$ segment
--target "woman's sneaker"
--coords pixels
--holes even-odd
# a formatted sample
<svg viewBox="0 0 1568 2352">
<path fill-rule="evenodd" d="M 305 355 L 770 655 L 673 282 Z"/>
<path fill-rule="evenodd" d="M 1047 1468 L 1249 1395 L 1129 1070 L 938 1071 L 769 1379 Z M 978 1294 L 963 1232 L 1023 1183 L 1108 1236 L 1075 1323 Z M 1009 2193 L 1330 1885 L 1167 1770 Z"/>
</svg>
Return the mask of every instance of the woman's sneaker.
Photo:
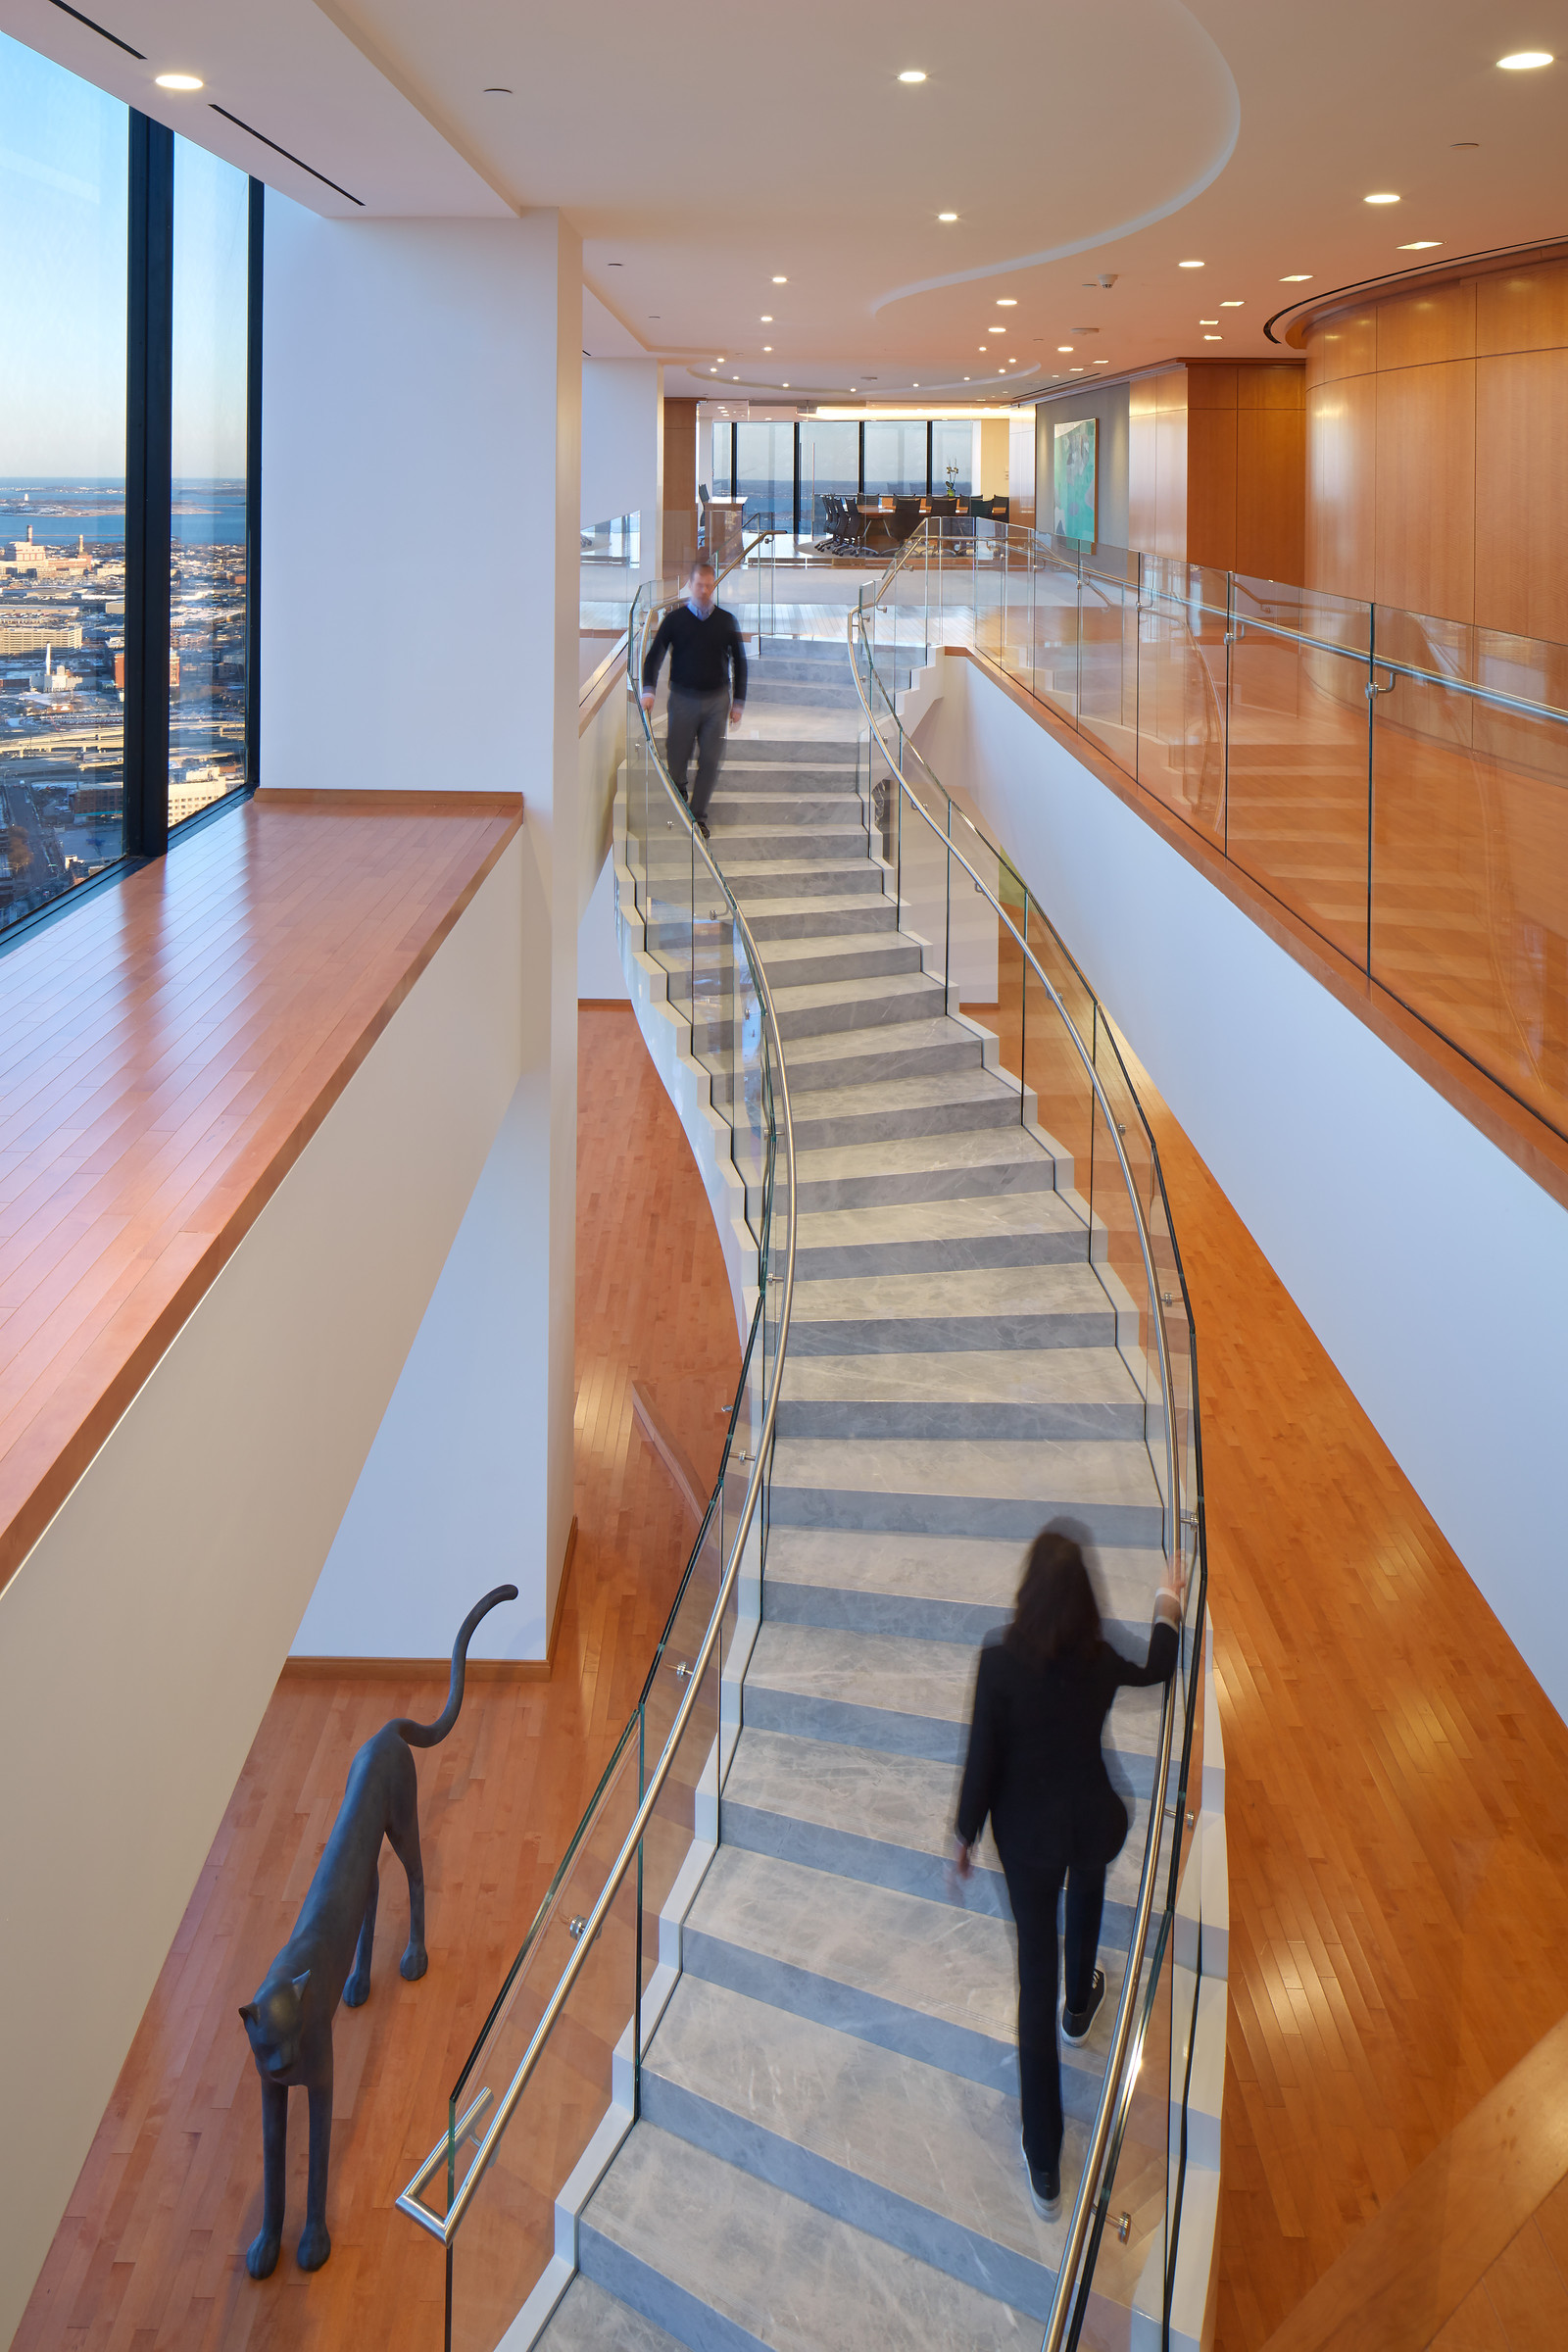
<svg viewBox="0 0 1568 2352">
<path fill-rule="evenodd" d="M 1037 2215 L 1043 2220 L 1054 2221 L 1060 2217 L 1061 2197 L 1059 2164 L 1038 2171 L 1030 2164 L 1020 2136 L 1020 2147 L 1029 2180 L 1031 2199 Z"/>
<path fill-rule="evenodd" d="M 1105 1981 L 1103 1973 L 1097 1969 L 1093 1974 L 1090 1997 L 1087 2007 L 1081 2011 L 1073 2011 L 1064 2005 L 1061 2020 L 1062 2036 L 1066 2041 L 1076 2046 L 1086 2041 L 1105 1993 Z"/>
</svg>

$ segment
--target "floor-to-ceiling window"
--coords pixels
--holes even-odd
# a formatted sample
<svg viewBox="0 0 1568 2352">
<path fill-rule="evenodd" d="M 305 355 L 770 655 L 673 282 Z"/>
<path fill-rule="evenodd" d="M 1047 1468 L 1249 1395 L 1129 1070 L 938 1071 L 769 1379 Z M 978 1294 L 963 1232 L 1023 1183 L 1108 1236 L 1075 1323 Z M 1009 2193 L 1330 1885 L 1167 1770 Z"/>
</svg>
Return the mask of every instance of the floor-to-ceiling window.
<svg viewBox="0 0 1568 2352">
<path fill-rule="evenodd" d="M 934 495 L 967 497 L 976 487 L 973 474 L 973 451 L 975 428 L 968 420 L 939 420 L 932 425 L 931 482 Z"/>
<path fill-rule="evenodd" d="M 736 429 L 736 482 L 734 496 L 745 499 L 745 523 L 749 532 L 769 523 L 779 531 L 793 530 L 795 424 L 774 422 L 740 422 Z"/>
<path fill-rule="evenodd" d="M 247 587 L 246 480 L 249 181 L 242 172 L 183 139 L 174 140 L 172 319 L 170 823 L 180 822 L 246 782 Z"/>
<path fill-rule="evenodd" d="M 808 417 L 800 423 L 801 534 L 814 540 L 831 533 L 832 523 L 824 502 L 829 497 L 856 499 L 859 485 L 859 425 L 854 421 L 826 421 Z"/>
<path fill-rule="evenodd" d="M 127 108 L 0 34 L 0 306 L 3 310 L 4 388 L 0 395 L 0 933 L 122 857 L 123 844 L 122 753 L 125 565 Z"/>
<path fill-rule="evenodd" d="M 728 498 L 731 494 L 733 431 L 731 421 L 713 422 L 710 427 L 710 477 L 708 485 L 711 496 Z"/>
<path fill-rule="evenodd" d="M 927 492 L 927 428 L 925 422 L 896 422 L 867 420 L 864 427 L 864 482 L 867 496 L 887 494 L 924 496 Z"/>
<path fill-rule="evenodd" d="M 248 721 L 254 685 L 255 489 L 246 453 L 254 445 L 251 257 L 259 241 L 260 188 L 240 172 L 6 36 L 0 34 L 0 314 L 3 318 L 4 389 L 0 396 L 0 937 L 100 874 L 164 849 L 170 827 L 248 784 Z"/>
</svg>

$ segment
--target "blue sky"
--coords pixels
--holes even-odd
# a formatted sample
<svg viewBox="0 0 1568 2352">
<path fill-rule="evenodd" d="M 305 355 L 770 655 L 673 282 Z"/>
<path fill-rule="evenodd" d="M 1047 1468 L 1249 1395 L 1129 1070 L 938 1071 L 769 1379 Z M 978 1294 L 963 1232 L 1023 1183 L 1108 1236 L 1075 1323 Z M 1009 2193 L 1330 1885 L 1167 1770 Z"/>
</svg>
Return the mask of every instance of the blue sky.
<svg viewBox="0 0 1568 2352">
<path fill-rule="evenodd" d="M 124 464 L 125 288 L 127 111 L 123 105 L 0 33 L 0 251 L 5 257 L 0 295 L 8 359 L 0 382 L 0 479 L 20 475 L 122 476 Z M 236 475 L 244 467 L 246 182 L 244 174 L 182 139 L 175 139 L 174 471 L 176 475 Z"/>
</svg>

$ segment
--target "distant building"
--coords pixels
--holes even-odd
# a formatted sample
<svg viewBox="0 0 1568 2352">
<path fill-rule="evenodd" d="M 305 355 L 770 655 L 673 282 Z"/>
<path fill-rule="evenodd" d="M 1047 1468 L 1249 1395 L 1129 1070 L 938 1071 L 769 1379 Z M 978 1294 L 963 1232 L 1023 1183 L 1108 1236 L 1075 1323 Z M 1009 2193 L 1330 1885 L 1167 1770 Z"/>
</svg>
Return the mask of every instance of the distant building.
<svg viewBox="0 0 1568 2352">
<path fill-rule="evenodd" d="M 121 649 L 114 654 L 114 682 L 117 690 L 123 693 L 125 657 Z M 180 681 L 179 655 L 172 650 L 170 656 L 170 667 L 169 682 L 171 692 L 177 691 Z"/>
<path fill-rule="evenodd" d="M 68 614 L 11 612 L 0 607 L 0 656 L 78 649 L 83 643 L 81 621 Z"/>
<path fill-rule="evenodd" d="M 78 675 L 63 668 L 55 669 L 52 659 L 53 646 L 46 649 L 45 666 L 43 670 L 30 673 L 30 689 L 32 694 L 53 700 L 68 698 L 78 690 L 83 680 Z"/>
<path fill-rule="evenodd" d="M 13 540 L 11 559 L 0 559 L 0 571 L 42 573 L 85 573 L 91 570 L 93 559 L 86 552 L 84 534 L 78 534 L 78 548 L 73 556 L 48 544 L 34 541 L 33 528 L 29 523 L 24 540 Z"/>
</svg>

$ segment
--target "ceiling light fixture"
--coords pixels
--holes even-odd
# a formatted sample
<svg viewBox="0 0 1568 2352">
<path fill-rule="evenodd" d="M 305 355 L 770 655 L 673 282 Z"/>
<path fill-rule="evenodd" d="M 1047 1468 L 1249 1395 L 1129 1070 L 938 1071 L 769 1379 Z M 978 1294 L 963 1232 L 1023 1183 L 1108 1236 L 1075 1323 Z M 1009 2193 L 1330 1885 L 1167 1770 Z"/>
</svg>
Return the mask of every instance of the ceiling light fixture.
<svg viewBox="0 0 1568 2352">
<path fill-rule="evenodd" d="M 939 222 L 952 224 L 957 220 L 957 214 L 951 212 L 943 212 L 937 216 Z"/>
<path fill-rule="evenodd" d="M 900 72 L 898 78 L 901 83 L 911 85 L 924 83 L 927 78 L 926 74 L 920 70 L 911 69 Z"/>
<path fill-rule="evenodd" d="M 1552 53 L 1525 51 L 1508 55 L 1496 61 L 1498 69 L 1510 71 L 1528 71 L 1545 67 L 1554 62 Z"/>
<path fill-rule="evenodd" d="M 156 86 L 167 90 L 184 92 L 199 91 L 204 85 L 201 78 L 187 74 L 172 73 L 156 75 Z"/>
<path fill-rule="evenodd" d="M 764 354 L 770 354 L 773 348 L 771 345 L 762 347 Z"/>
<path fill-rule="evenodd" d="M 1245 307 L 1245 298 L 1231 298 L 1222 301 L 1219 307 L 1223 308 L 1230 307 Z"/>
<path fill-rule="evenodd" d="M 784 284 L 788 282 L 787 277 L 783 275 L 779 275 L 775 274 L 770 281 L 776 284 Z"/>
<path fill-rule="evenodd" d="M 1084 372 L 1085 368 L 1080 365 L 1071 368 L 1068 372 Z"/>
<path fill-rule="evenodd" d="M 1202 339 L 1213 341 L 1221 340 L 1222 336 L 1218 333 L 1206 333 Z"/>
<path fill-rule="evenodd" d="M 1191 270 L 1204 268 L 1204 263 L 1200 260 L 1192 259 L 1179 262 L 1178 268 Z"/>
<path fill-rule="evenodd" d="M 1312 273 L 1291 273 L 1284 276 L 1279 282 L 1290 283 L 1309 282 Z"/>
<path fill-rule="evenodd" d="M 1399 194 L 1393 192 L 1384 191 L 1369 194 L 1362 199 L 1366 204 L 1379 206 L 1396 204 L 1400 201 Z"/>
<path fill-rule="evenodd" d="M 1218 326 L 1220 322 L 1215 318 L 1200 318 L 1199 322 L 1200 326 Z"/>
<path fill-rule="evenodd" d="M 760 315 L 760 322 L 765 323 L 773 323 L 773 315 Z"/>
<path fill-rule="evenodd" d="M 1102 359 L 1091 363 L 1095 367 L 1107 367 L 1111 364 L 1106 360 Z"/>
<path fill-rule="evenodd" d="M 997 307 L 1017 307 L 1017 298 L 997 298 Z"/>
<path fill-rule="evenodd" d="M 1421 251 L 1434 249 L 1440 245 L 1442 241 L 1438 240 L 1416 240 L 1400 245 L 1396 250 L 1407 251 Z"/>
<path fill-rule="evenodd" d="M 1070 346 L 1057 346 L 1058 353 L 1069 353 L 1076 347 Z"/>
</svg>

